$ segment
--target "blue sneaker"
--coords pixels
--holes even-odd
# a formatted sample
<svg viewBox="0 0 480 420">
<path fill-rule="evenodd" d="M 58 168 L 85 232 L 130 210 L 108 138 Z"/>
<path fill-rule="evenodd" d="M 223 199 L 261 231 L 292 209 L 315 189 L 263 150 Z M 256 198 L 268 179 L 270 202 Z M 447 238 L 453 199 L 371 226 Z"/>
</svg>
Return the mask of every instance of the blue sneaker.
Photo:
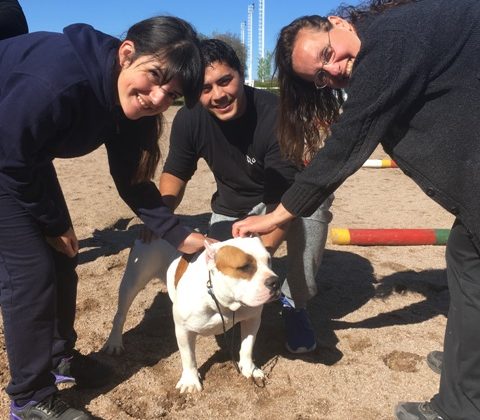
<svg viewBox="0 0 480 420">
<path fill-rule="evenodd" d="M 47 420 L 51 419 L 62 420 L 87 420 L 94 419 L 90 415 L 83 411 L 72 408 L 65 402 L 58 398 L 57 394 L 53 394 L 39 402 L 32 401 L 22 406 L 18 406 L 12 401 L 10 409 L 10 420 Z"/>
<path fill-rule="evenodd" d="M 311 352 L 315 350 L 317 346 L 314 331 L 310 321 L 306 309 L 296 309 L 283 294 L 279 299 L 282 304 L 282 316 L 285 322 L 286 336 L 286 341 L 285 346 L 289 352 L 298 354 Z"/>
</svg>

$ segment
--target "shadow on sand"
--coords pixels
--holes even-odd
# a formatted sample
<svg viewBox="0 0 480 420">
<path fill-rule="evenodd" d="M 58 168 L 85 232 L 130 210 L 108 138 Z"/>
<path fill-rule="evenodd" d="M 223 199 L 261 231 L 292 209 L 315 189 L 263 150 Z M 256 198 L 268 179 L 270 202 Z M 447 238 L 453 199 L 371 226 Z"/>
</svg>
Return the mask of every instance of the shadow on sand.
<svg viewBox="0 0 480 420">
<path fill-rule="evenodd" d="M 280 304 L 276 302 L 265 305 L 262 317 L 262 323 L 254 350 L 254 356 L 257 366 L 261 366 L 267 371 L 273 369 L 278 356 L 294 359 L 301 358 L 306 362 L 333 365 L 344 356 L 337 348 L 338 339 L 334 331 L 347 328 L 379 328 L 392 325 L 407 324 L 422 322 L 439 314 L 446 315 L 448 308 L 448 292 L 445 270 L 431 270 L 420 272 L 406 271 L 393 274 L 377 281 L 373 273 L 373 268 L 367 259 L 351 252 L 326 250 L 319 274 L 319 291 L 317 296 L 310 301 L 308 309 L 317 335 L 318 347 L 314 352 L 304 355 L 291 355 L 284 347 L 284 331 Z M 116 358 L 100 353 L 91 354 L 113 367 L 115 374 L 113 381 L 108 386 L 93 390 L 84 390 L 80 393 L 75 392 L 75 387 L 63 391 L 69 400 L 80 406 L 88 405 L 94 398 L 111 390 L 121 383 L 126 381 L 143 368 L 153 366 L 173 353 L 178 351 L 174 330 L 174 325 L 171 310 L 171 303 L 167 294 L 159 292 L 140 323 L 123 335 L 126 354 Z M 356 310 L 373 298 L 385 298 L 394 293 L 402 293 L 415 290 L 425 296 L 425 300 L 372 318 L 357 322 L 336 321 Z M 238 325 L 225 336 L 216 336 L 220 348 L 198 369 L 203 378 L 214 364 L 229 362 L 232 352 L 238 360 L 239 334 Z M 275 259 L 274 265 L 279 276 L 285 276 L 286 257 Z M 133 227 L 118 234 L 129 238 L 130 231 L 137 228 Z M 208 216 L 202 215 L 208 223 Z"/>
</svg>

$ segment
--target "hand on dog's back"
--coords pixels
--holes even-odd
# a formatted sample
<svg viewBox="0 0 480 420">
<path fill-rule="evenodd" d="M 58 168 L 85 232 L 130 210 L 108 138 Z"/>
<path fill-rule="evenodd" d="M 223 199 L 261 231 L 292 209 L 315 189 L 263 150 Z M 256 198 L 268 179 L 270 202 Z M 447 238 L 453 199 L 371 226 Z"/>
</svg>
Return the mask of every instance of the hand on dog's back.
<svg viewBox="0 0 480 420">
<path fill-rule="evenodd" d="M 204 248 L 204 244 L 205 236 L 197 232 L 193 232 L 188 236 L 186 237 L 184 241 L 181 242 L 177 249 L 182 252 L 188 254 L 192 254 L 201 250 Z"/>
</svg>

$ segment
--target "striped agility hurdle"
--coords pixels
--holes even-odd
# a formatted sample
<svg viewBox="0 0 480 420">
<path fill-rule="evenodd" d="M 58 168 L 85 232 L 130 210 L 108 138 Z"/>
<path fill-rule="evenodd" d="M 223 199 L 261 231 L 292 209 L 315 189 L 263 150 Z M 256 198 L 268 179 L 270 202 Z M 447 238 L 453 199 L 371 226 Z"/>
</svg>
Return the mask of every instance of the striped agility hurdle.
<svg viewBox="0 0 480 420">
<path fill-rule="evenodd" d="M 360 245 L 364 246 L 383 245 L 446 245 L 450 231 L 450 229 L 359 229 L 337 228 L 332 228 L 330 232 L 330 239 L 333 244 L 342 245 Z"/>
<path fill-rule="evenodd" d="M 367 159 L 362 166 L 362 167 L 369 168 L 398 168 L 397 164 L 391 159 Z"/>
</svg>

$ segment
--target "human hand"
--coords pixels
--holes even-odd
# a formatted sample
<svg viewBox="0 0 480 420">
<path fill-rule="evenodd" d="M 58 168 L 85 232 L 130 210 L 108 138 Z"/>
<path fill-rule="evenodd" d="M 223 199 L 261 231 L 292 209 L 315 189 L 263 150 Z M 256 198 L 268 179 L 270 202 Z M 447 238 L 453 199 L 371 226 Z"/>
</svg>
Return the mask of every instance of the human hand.
<svg viewBox="0 0 480 420">
<path fill-rule="evenodd" d="M 155 240 L 159 237 L 152 232 L 148 227 L 144 225 L 140 230 L 139 235 L 139 237 L 140 241 L 146 244 L 150 244 L 150 243 Z"/>
<path fill-rule="evenodd" d="M 219 242 L 219 240 L 217 240 L 217 239 L 205 236 L 204 238 L 204 242 L 205 241 L 209 244 L 211 244 Z"/>
<path fill-rule="evenodd" d="M 204 247 L 204 242 L 206 239 L 204 235 L 197 232 L 193 232 L 183 240 L 177 248 L 180 251 L 187 254 L 192 254 L 203 249 Z"/>
<path fill-rule="evenodd" d="M 257 216 L 251 216 L 245 219 L 235 222 L 232 227 L 232 237 L 242 237 L 257 233 L 260 234 L 267 234 L 273 232 L 273 231 L 294 218 L 294 216 L 290 213 L 280 204 L 274 211 L 265 215 Z"/>
<path fill-rule="evenodd" d="M 259 233 L 263 234 L 267 234 L 275 230 L 277 226 L 271 219 L 268 214 L 267 215 L 253 216 L 248 217 L 239 221 L 235 222 L 232 227 L 232 237 L 243 237 L 248 236 Z"/>
<path fill-rule="evenodd" d="M 70 227 L 66 232 L 59 236 L 55 237 L 46 237 L 46 240 L 49 245 L 57 251 L 62 253 L 66 255 L 71 258 L 77 255 L 79 248 L 78 240 L 72 227 Z"/>
</svg>

